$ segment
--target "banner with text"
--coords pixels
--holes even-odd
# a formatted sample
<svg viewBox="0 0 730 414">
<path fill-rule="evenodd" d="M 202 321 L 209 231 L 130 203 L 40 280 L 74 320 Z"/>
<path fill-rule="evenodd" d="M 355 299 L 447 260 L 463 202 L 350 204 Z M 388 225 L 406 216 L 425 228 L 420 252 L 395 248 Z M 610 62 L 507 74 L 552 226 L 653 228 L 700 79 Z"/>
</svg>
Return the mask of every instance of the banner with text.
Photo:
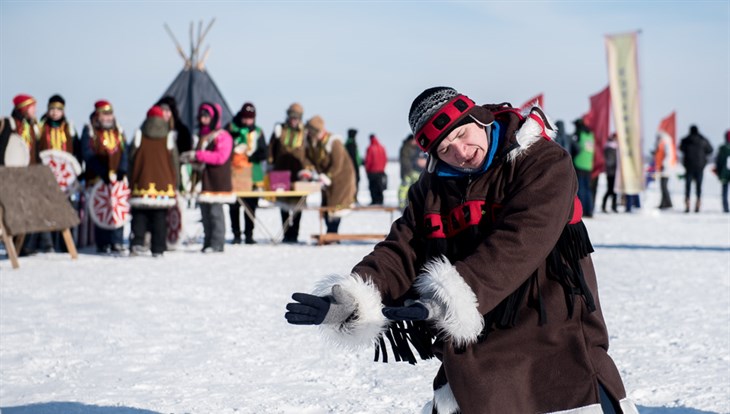
<svg viewBox="0 0 730 414">
<path fill-rule="evenodd" d="M 619 153 L 619 171 L 621 178 L 621 184 L 620 191 L 625 194 L 634 195 L 638 194 L 644 189 L 643 164 L 638 66 L 637 33 L 632 33 L 606 36 L 610 93 L 613 116 L 617 137 Z"/>
</svg>

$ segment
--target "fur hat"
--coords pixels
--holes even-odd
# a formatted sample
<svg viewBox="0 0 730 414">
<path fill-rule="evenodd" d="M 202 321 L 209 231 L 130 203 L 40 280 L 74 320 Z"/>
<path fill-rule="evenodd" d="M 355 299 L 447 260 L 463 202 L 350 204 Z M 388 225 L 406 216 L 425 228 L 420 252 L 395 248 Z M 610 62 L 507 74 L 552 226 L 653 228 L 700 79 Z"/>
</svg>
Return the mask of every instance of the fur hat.
<svg viewBox="0 0 730 414">
<path fill-rule="evenodd" d="M 416 143 L 424 152 L 428 152 L 439 144 L 454 128 L 469 122 L 476 122 L 485 126 L 490 124 L 495 120 L 492 112 L 481 106 L 477 105 L 465 95 L 458 93 L 455 89 L 446 87 L 434 87 L 425 90 L 413 100 L 409 113 L 409 124 L 416 138 Z"/>
<path fill-rule="evenodd" d="M 287 110 L 287 117 L 290 118 L 294 118 L 301 119 L 303 116 L 303 108 L 301 104 L 295 102 L 291 104 Z"/>
<path fill-rule="evenodd" d="M 308 120 L 305 126 L 307 129 L 312 130 L 319 132 L 321 132 L 325 130 L 325 123 L 322 117 L 318 115 L 315 115 L 315 116 Z"/>
<path fill-rule="evenodd" d="M 13 98 L 13 102 L 15 109 L 21 110 L 37 102 L 32 96 L 25 94 L 19 94 Z"/>
</svg>

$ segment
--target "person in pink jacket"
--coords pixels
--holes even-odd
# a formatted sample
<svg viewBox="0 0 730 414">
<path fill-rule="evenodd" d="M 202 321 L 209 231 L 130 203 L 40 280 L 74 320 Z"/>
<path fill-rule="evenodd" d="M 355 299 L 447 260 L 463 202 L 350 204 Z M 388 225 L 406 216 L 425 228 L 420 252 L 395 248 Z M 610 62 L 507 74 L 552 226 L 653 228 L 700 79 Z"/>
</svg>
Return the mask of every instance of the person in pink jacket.
<svg viewBox="0 0 730 414">
<path fill-rule="evenodd" d="M 199 140 L 195 151 L 186 152 L 181 155 L 181 161 L 197 163 L 202 167 L 202 189 L 198 197 L 204 229 L 204 243 L 202 251 L 205 253 L 220 252 L 224 251 L 225 233 L 225 219 L 222 205 L 237 201 L 232 187 L 231 170 L 232 138 L 227 131 L 221 128 L 221 105 L 205 102 L 200 105 L 198 112 L 199 130 Z"/>
</svg>

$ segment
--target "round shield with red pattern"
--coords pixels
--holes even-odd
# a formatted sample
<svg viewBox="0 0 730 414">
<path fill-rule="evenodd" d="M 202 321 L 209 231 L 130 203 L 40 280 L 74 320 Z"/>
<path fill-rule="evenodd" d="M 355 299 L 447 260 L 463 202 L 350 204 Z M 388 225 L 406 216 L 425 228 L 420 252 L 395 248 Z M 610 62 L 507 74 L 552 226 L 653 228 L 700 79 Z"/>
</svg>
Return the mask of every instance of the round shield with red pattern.
<svg viewBox="0 0 730 414">
<path fill-rule="evenodd" d="M 108 185 L 100 181 L 92 188 L 89 200 L 89 214 L 93 222 L 98 226 L 105 229 L 112 230 L 120 228 L 130 221 L 131 217 L 129 200 L 131 192 L 126 182 L 122 181 L 117 181 Z"/>
<path fill-rule="evenodd" d="M 167 209 L 166 219 L 167 229 L 167 233 L 166 238 L 168 250 L 173 250 L 181 242 L 183 231 L 183 225 L 182 208 L 180 204 L 180 200 L 178 199 L 175 205 Z"/>
<path fill-rule="evenodd" d="M 82 171 L 81 166 L 73 155 L 65 151 L 50 149 L 39 152 L 43 164 L 48 166 L 52 171 L 60 189 L 65 192 L 69 190 L 77 180 Z"/>
</svg>

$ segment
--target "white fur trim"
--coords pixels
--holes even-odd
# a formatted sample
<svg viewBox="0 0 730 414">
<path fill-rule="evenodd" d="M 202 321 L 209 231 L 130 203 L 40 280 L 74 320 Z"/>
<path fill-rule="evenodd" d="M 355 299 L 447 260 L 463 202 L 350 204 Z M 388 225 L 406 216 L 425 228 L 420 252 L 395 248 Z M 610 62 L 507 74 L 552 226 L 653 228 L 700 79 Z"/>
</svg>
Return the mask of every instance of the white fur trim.
<svg viewBox="0 0 730 414">
<path fill-rule="evenodd" d="M 283 128 L 281 124 L 275 124 L 274 131 L 274 135 L 276 138 L 280 138 L 283 130 Z"/>
<path fill-rule="evenodd" d="M 175 198 L 166 198 L 144 197 L 130 197 L 129 202 L 130 206 L 134 207 L 143 208 L 167 208 L 175 206 L 177 203 Z"/>
<path fill-rule="evenodd" d="M 475 343 L 484 326 L 483 317 L 478 310 L 478 303 L 476 295 L 447 258 L 443 256 L 439 259 L 435 259 L 425 265 L 422 274 L 416 279 L 414 286 L 423 298 L 433 301 L 436 305 L 443 307 L 443 319 L 434 321 L 438 329 L 446 334 L 457 347 Z"/>
<path fill-rule="evenodd" d="M 171 130 L 167 135 L 167 142 L 166 146 L 168 150 L 172 150 L 176 148 L 176 143 L 178 134 L 176 130 Z"/>
<path fill-rule="evenodd" d="M 198 203 L 214 204 L 215 203 L 223 203 L 230 204 L 236 202 L 237 198 L 234 193 L 214 193 L 204 192 L 199 194 L 197 199 Z"/>
<path fill-rule="evenodd" d="M 340 141 L 344 145 L 342 137 L 340 135 L 332 134 L 329 139 L 325 147 L 325 149 L 327 153 L 331 153 L 332 151 L 333 145 L 335 141 Z"/>
<path fill-rule="evenodd" d="M 141 129 L 139 129 L 135 131 L 135 134 L 133 140 L 134 147 L 138 149 L 141 145 L 142 135 L 142 133 Z"/>
<path fill-rule="evenodd" d="M 550 118 L 541 111 L 539 112 L 535 111 L 534 114 L 540 117 L 545 125 L 544 129 L 537 121 L 529 116 L 535 108 L 541 109 L 537 106 L 531 108 L 525 113 L 526 119 L 524 123 L 516 133 L 516 137 L 519 147 L 511 151 L 508 155 L 508 162 L 512 162 L 521 155 L 526 153 L 530 146 L 536 142 L 544 138 L 542 135 L 543 131 L 549 136 L 551 140 L 554 139 L 557 133 Z"/>
<path fill-rule="evenodd" d="M 451 389 L 449 383 L 434 391 L 434 396 L 433 400 L 428 402 L 422 409 L 422 414 L 432 414 L 435 402 L 436 408 L 436 412 L 439 414 L 456 414 L 460 409 Z"/>
<path fill-rule="evenodd" d="M 604 414 L 600 404 L 592 404 L 592 405 L 554 412 L 548 413 L 546 414 Z M 625 398 L 619 402 L 621 409 L 624 414 L 639 414 L 639 412 L 633 401 L 627 398 Z"/>
<path fill-rule="evenodd" d="M 349 349 L 357 349 L 375 344 L 382 333 L 386 330 L 389 323 L 382 313 L 383 306 L 380 293 L 370 279 L 366 280 L 355 273 L 347 276 L 339 275 L 331 275 L 316 283 L 313 294 L 319 296 L 331 295 L 333 285 L 339 284 L 343 290 L 353 296 L 356 302 L 356 317 L 341 324 L 335 325 L 331 324 L 325 325 L 320 325 L 320 332 L 326 339 L 338 346 Z"/>
</svg>

